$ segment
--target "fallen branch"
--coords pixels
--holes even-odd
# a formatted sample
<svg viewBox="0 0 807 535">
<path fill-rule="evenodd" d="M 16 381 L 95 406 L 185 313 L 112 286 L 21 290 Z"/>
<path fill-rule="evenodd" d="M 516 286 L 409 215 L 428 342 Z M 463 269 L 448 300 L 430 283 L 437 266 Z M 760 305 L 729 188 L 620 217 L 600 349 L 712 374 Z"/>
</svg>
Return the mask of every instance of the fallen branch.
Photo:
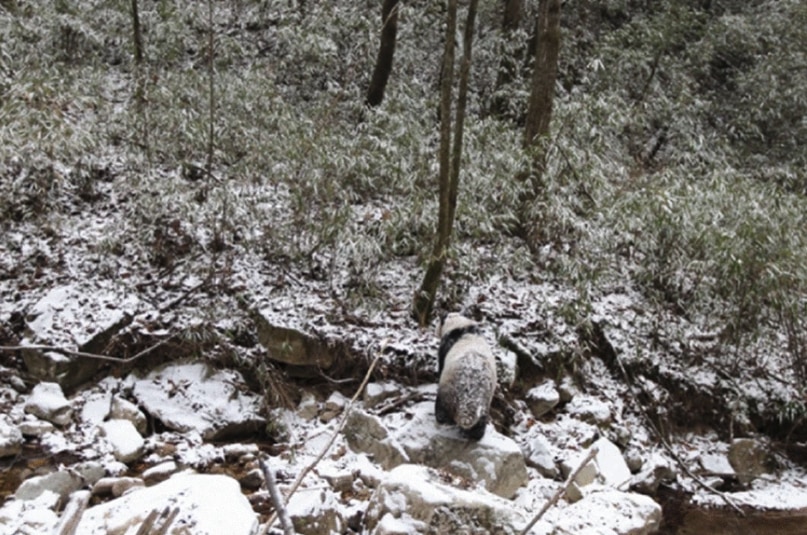
<svg viewBox="0 0 807 535">
<path fill-rule="evenodd" d="M 151 352 L 175 338 L 181 333 L 181 331 L 170 335 L 149 347 L 128 358 L 120 358 L 99 354 L 73 350 L 58 346 L 37 344 L 10 346 L 0 346 L 0 352 L 8 352 L 25 350 L 46 351 L 58 353 L 66 356 L 107 361 L 122 364 L 126 364 L 134 361 Z"/>
<path fill-rule="evenodd" d="M 283 530 L 284 535 L 295 535 L 293 524 L 289 516 L 276 482 L 274 474 L 264 460 L 260 458 L 259 463 L 264 476 L 269 493 L 275 509 L 275 513 L 279 519 Z"/>
<path fill-rule="evenodd" d="M 575 470 L 571 473 L 562 487 L 556 491 L 554 495 L 547 501 L 541 509 L 524 529 L 520 535 L 526 535 L 529 531 L 542 517 L 550 508 L 554 506 L 567 491 L 582 469 L 598 454 L 598 447 L 592 447 L 588 454 L 579 464 Z"/>
<path fill-rule="evenodd" d="M 387 344 L 386 340 L 382 342 L 380 350 L 376 354 L 367 371 L 360 385 L 353 396 L 347 404 L 342 415 L 339 424 L 332 434 L 328 442 L 312 463 L 305 467 L 300 473 L 292 485 L 286 497 L 286 504 L 288 504 L 291 497 L 298 489 L 305 477 L 311 472 L 330 449 L 337 437 L 341 432 L 345 425 L 354 403 L 362 393 L 370 378 L 374 369 L 381 357 Z M 271 527 L 277 518 L 277 510 L 268 520 L 263 531 L 264 535 Z"/>
</svg>

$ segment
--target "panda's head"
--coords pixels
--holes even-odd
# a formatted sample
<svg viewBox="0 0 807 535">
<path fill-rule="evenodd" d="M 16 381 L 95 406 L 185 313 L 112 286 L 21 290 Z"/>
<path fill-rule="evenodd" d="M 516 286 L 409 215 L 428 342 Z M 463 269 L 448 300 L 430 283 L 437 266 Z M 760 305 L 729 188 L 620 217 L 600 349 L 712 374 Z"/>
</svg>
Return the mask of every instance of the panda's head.
<svg viewBox="0 0 807 535">
<path fill-rule="evenodd" d="M 478 323 L 471 319 L 457 313 L 449 313 L 441 318 L 441 322 L 437 333 L 439 338 L 443 338 L 453 332 L 473 330 L 478 327 Z"/>
</svg>

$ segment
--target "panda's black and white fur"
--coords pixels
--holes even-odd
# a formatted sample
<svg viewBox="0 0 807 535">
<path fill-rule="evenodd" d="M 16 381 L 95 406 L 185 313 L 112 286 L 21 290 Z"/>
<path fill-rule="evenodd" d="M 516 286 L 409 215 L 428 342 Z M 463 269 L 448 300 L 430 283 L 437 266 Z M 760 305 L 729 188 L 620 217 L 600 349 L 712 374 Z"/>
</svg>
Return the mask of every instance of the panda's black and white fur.
<svg viewBox="0 0 807 535">
<path fill-rule="evenodd" d="M 436 422 L 443 424 L 456 424 L 465 436 L 477 440 L 484 436 L 488 420 L 490 407 L 497 381 L 495 360 L 490 348 L 480 333 L 478 325 L 475 321 L 458 314 L 453 313 L 447 315 L 442 321 L 439 331 L 441 341 L 438 353 L 439 382 L 435 408 Z"/>
</svg>

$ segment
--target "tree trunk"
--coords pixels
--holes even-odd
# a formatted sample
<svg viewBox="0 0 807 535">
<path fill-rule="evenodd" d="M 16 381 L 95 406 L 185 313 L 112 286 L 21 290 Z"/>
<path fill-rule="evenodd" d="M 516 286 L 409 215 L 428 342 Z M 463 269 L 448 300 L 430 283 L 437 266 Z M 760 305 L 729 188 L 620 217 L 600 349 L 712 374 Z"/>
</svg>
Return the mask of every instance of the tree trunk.
<svg viewBox="0 0 807 535">
<path fill-rule="evenodd" d="M 366 104 L 373 107 L 379 105 L 383 100 L 386 86 L 392 67 L 396 41 L 399 0 L 384 0 L 382 7 L 382 26 L 380 46 L 373 74 L 366 98 Z"/>
<path fill-rule="evenodd" d="M 133 36 L 134 58 L 135 64 L 138 69 L 141 66 L 143 61 L 143 44 L 138 5 L 138 0 L 131 0 L 131 6 L 133 29 Z"/>
<path fill-rule="evenodd" d="M 543 178 L 546 154 L 545 143 L 549 136 L 549 130 L 552 111 L 555 85 L 557 76 L 560 41 L 560 0 L 539 0 L 539 13 L 536 25 L 536 35 L 537 45 L 534 56 L 531 90 L 525 128 L 524 145 L 525 149 L 533 151 L 533 167 L 531 175 L 533 190 L 537 190 Z"/>
<path fill-rule="evenodd" d="M 524 0 L 504 0 L 503 5 L 502 34 L 503 42 L 512 43 L 513 36 L 520 26 L 523 14 Z M 508 50 L 506 46 L 502 52 L 497 75 L 496 86 L 497 90 L 510 83 L 515 79 L 520 57 L 522 52 L 512 55 L 508 55 Z"/>
<path fill-rule="evenodd" d="M 470 0 L 464 33 L 463 46 L 463 55 L 460 71 L 460 77 L 452 144 L 451 109 L 454 72 L 454 37 L 456 30 L 457 0 L 449 0 L 446 34 L 441 84 L 441 118 L 439 187 L 440 191 L 437 233 L 431 259 L 421 286 L 414 299 L 413 306 L 413 316 L 421 327 L 425 327 L 430 321 L 437 290 L 448 252 L 456 208 L 462 149 L 462 143 L 475 22 L 478 0 Z"/>
</svg>

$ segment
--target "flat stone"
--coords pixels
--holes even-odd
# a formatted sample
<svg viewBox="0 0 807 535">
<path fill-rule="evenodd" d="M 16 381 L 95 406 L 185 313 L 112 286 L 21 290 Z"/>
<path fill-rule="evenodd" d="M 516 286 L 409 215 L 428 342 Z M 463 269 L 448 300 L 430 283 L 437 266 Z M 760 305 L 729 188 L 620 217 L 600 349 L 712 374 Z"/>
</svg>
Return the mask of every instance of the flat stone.
<svg viewBox="0 0 807 535">
<path fill-rule="evenodd" d="M 525 400 L 532 413 L 535 418 L 539 418 L 554 408 L 560 402 L 560 396 L 553 381 L 547 381 L 529 390 L 525 396 Z"/>
<path fill-rule="evenodd" d="M 616 535 L 648 535 L 656 532 L 660 525 L 662 515 L 661 506 L 647 496 L 609 489 L 589 494 L 579 501 L 563 509 L 551 535 L 577 535 L 585 533 L 600 533 Z"/>
<path fill-rule="evenodd" d="M 248 391 L 240 374 L 231 370 L 217 370 L 202 362 L 187 362 L 183 363 L 171 363 L 152 371 L 143 377 L 131 376 L 133 397 L 152 416 L 158 419 L 168 428 L 180 432 L 196 431 L 206 440 L 220 440 L 242 436 L 250 436 L 264 429 L 267 421 L 261 414 L 261 399 Z"/>
<path fill-rule="evenodd" d="M 49 345 L 80 352 L 101 353 L 113 336 L 130 323 L 141 303 L 126 288 L 113 286 L 99 287 L 88 284 L 71 284 L 51 289 L 32 307 L 26 319 L 26 333 L 22 346 Z M 86 381 L 98 372 L 103 360 L 66 356 L 60 353 L 32 347 L 21 352 L 28 371 L 37 379 L 59 383 L 63 388 L 71 389 Z"/>
<path fill-rule="evenodd" d="M 70 402 L 65 397 L 59 384 L 51 382 L 41 382 L 34 387 L 24 407 L 25 411 L 47 421 L 59 426 L 67 425 L 71 421 L 73 412 Z"/>
<path fill-rule="evenodd" d="M 128 463 L 138 459 L 142 456 L 144 448 L 144 440 L 138 432 L 131 421 L 127 420 L 118 419 L 104 422 L 99 426 L 102 434 L 106 439 L 112 448 L 115 459 L 124 463 Z"/>
</svg>

